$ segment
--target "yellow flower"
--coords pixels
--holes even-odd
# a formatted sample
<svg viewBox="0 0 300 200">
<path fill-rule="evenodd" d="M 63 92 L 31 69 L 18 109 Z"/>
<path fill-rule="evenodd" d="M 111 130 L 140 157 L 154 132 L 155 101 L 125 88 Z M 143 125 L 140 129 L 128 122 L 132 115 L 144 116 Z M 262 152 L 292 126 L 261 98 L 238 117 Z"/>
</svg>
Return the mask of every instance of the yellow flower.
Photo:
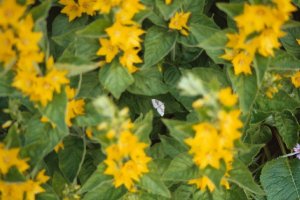
<svg viewBox="0 0 300 200">
<path fill-rule="evenodd" d="M 58 70 L 55 68 L 54 68 L 50 70 L 45 77 L 51 86 L 52 90 L 53 90 L 58 93 L 62 92 L 61 91 L 61 86 L 69 83 L 69 79 L 67 78 L 66 77 L 68 72 L 63 70 Z"/>
<path fill-rule="evenodd" d="M 87 128 L 85 132 L 87 137 L 90 139 L 94 138 L 93 137 L 93 133 L 91 128 Z"/>
<path fill-rule="evenodd" d="M 227 41 L 226 47 L 236 49 L 241 48 L 245 48 L 246 44 L 245 46 L 246 35 L 244 34 L 238 33 L 234 33 L 232 34 L 226 34 L 226 35 L 228 39 L 228 43 Z"/>
<path fill-rule="evenodd" d="M 234 71 L 235 75 L 239 75 L 241 73 L 248 74 L 252 74 L 251 69 L 251 64 L 253 60 L 253 55 L 250 54 L 245 51 L 243 51 L 235 55 L 235 56 L 232 60 L 233 68 L 234 66 Z"/>
<path fill-rule="evenodd" d="M 141 43 L 141 39 L 139 37 L 145 32 L 136 25 L 131 26 L 127 26 L 123 25 L 118 21 L 116 21 L 112 26 L 106 29 L 106 31 L 110 39 L 112 45 L 116 45 L 117 46 L 121 49 L 125 51 L 125 50 L 135 48 L 140 48 L 141 46 L 140 41 Z"/>
<path fill-rule="evenodd" d="M 239 29 L 241 29 L 245 34 L 249 34 L 255 31 L 259 32 L 263 30 L 266 26 L 270 26 L 270 23 L 277 20 L 275 16 L 273 14 L 272 8 L 268 6 L 262 5 L 251 5 L 245 4 L 243 14 L 239 15 L 240 16 L 235 17 L 235 20 Z"/>
<path fill-rule="evenodd" d="M 189 154 L 193 155 L 193 160 L 194 161 L 196 165 L 200 167 L 200 169 L 203 169 L 209 165 L 215 168 L 219 168 L 220 164 L 220 162 L 219 162 L 221 158 L 216 148 L 213 148 L 217 140 L 218 142 L 218 133 L 216 129 L 212 124 L 204 122 L 193 126 L 193 128 L 195 131 L 195 137 L 186 139 L 185 142 L 190 148 Z"/>
<path fill-rule="evenodd" d="M 36 198 L 35 199 L 36 194 L 41 193 L 45 191 L 40 185 L 46 182 L 49 178 L 50 177 L 44 175 L 45 170 L 41 170 L 38 174 L 36 178 L 36 181 L 30 179 L 23 182 L 8 182 L 0 180 L 0 191 L 2 199 L 9 200 L 9 199 L 18 200 L 23 200 L 25 195 L 26 196 L 26 200 L 35 200 Z"/>
<path fill-rule="evenodd" d="M 97 0 L 78 0 L 78 3 L 80 7 L 82 12 L 87 14 L 89 15 L 93 15 L 95 14 L 95 10 L 94 7 Z"/>
<path fill-rule="evenodd" d="M 138 55 L 138 51 L 140 50 L 130 49 L 128 50 L 126 50 L 120 59 L 120 63 L 127 68 L 130 73 L 131 73 L 135 72 L 138 68 L 137 69 L 134 65 L 134 63 L 141 63 L 143 62 L 141 58 Z"/>
<path fill-rule="evenodd" d="M 238 97 L 237 95 L 232 93 L 232 91 L 230 87 L 226 87 L 228 88 L 225 88 L 219 91 L 218 96 L 219 100 L 224 106 L 228 106 L 229 107 L 234 106 L 237 102 L 238 101 Z"/>
<path fill-rule="evenodd" d="M 297 42 L 300 46 L 300 39 L 296 39 Z"/>
<path fill-rule="evenodd" d="M 206 189 L 206 188 L 211 192 L 213 192 L 215 189 L 216 188 L 214 183 L 210 180 L 210 178 L 206 176 L 202 176 L 201 178 L 193 179 L 189 181 L 188 180 L 188 184 L 195 184 L 201 191 L 205 191 Z M 223 177 L 220 184 L 226 188 L 227 189 L 231 188 L 230 187 L 228 181 Z"/>
<path fill-rule="evenodd" d="M 129 131 L 123 131 L 118 139 L 117 143 L 113 144 L 105 149 L 105 153 L 106 151 L 107 157 L 104 162 L 107 166 L 106 170 L 105 170 L 104 174 L 111 175 L 114 177 L 114 184 L 116 188 L 123 185 L 130 191 L 135 191 L 134 184 L 140 180 L 141 176 L 149 171 L 147 165 L 152 159 L 145 154 L 144 150 L 147 146 L 147 144 L 139 142 L 137 137 Z"/>
<path fill-rule="evenodd" d="M 83 115 L 85 111 L 84 107 L 85 105 L 85 101 L 82 99 L 77 99 L 79 100 L 74 99 L 76 91 L 68 86 L 67 85 L 66 90 L 67 96 L 69 100 L 67 104 L 66 114 L 65 119 L 66 123 L 69 127 L 73 125 L 72 124 L 71 120 L 75 118 L 76 116 Z"/>
<path fill-rule="evenodd" d="M 276 5 L 277 3 L 278 10 L 282 13 L 284 14 L 284 20 L 288 20 L 289 16 L 291 13 L 292 12 L 296 11 L 297 9 L 291 2 L 291 0 L 272 0 Z"/>
<path fill-rule="evenodd" d="M 0 26 L 6 27 L 10 25 L 16 27 L 18 26 L 18 21 L 20 18 L 24 13 L 27 7 L 19 5 L 16 0 L 2 0 L 0 3 Z"/>
<path fill-rule="evenodd" d="M 96 0 L 94 7 L 94 10 L 100 11 L 101 13 L 108 14 L 111 10 L 113 7 L 118 6 L 121 2 L 121 0 Z"/>
<path fill-rule="evenodd" d="M 185 12 L 187 13 L 181 12 L 176 12 L 174 16 L 171 19 L 169 24 L 169 28 L 172 29 L 179 30 L 181 34 L 186 36 L 190 33 L 188 33 L 189 27 L 187 25 L 188 20 L 191 14 L 190 12 Z"/>
<path fill-rule="evenodd" d="M 172 3 L 172 0 L 165 0 L 165 4 L 169 5 L 170 4 Z"/>
<path fill-rule="evenodd" d="M 44 76 L 38 76 L 38 75 L 35 69 L 32 65 L 28 64 L 28 69 L 26 68 L 21 69 L 17 70 L 17 74 L 14 78 L 12 85 L 21 91 L 25 96 L 29 96 L 30 100 L 34 102 L 38 102 L 42 104 L 42 106 L 46 106 L 53 98 L 54 92 L 61 93 L 61 86 L 70 82 L 66 77 L 67 72 L 58 70 L 52 66 L 51 67 L 47 65 L 48 73 Z M 53 61 L 48 61 L 48 63 L 54 62 L 52 58 L 49 59 Z"/>
<path fill-rule="evenodd" d="M 136 13 L 140 12 L 140 11 L 145 9 L 145 6 L 138 1 L 140 0 L 122 0 L 120 6 L 120 10 L 116 15 L 116 19 L 123 24 L 132 24 L 136 23 L 132 21 L 132 19 L 135 15 Z"/>
<path fill-rule="evenodd" d="M 4 145 L 5 144 L 0 143 L 0 174 L 6 174 L 9 170 L 11 167 L 15 166 L 21 172 L 22 172 L 26 171 L 29 167 L 29 166 L 26 161 L 27 160 L 20 159 L 18 155 L 20 150 L 19 148 L 6 149 Z"/>
<path fill-rule="evenodd" d="M 16 58 L 16 53 L 14 49 L 13 50 L 14 43 L 15 45 L 16 39 L 14 33 L 11 29 L 6 29 L 8 30 L 2 31 L 0 29 L 0 46 L 5 47 L 0 49 L 0 62 L 3 62 L 4 64 L 5 65 L 10 62 L 15 58 Z"/>
<path fill-rule="evenodd" d="M 265 30 L 261 32 L 261 33 L 258 37 L 259 44 L 258 47 L 258 52 L 262 55 L 266 57 L 269 56 L 274 56 L 274 52 L 273 49 L 278 49 L 281 45 L 279 41 L 278 42 L 278 38 L 284 35 L 283 32 L 279 33 L 279 34 L 275 32 L 271 29 L 265 29 Z"/>
<path fill-rule="evenodd" d="M 298 71 L 298 72 L 294 74 L 291 78 L 291 80 L 293 84 L 296 88 L 299 88 L 300 86 L 300 71 Z"/>
<path fill-rule="evenodd" d="M 240 131 L 239 133 L 238 129 L 242 128 L 243 124 L 239 118 L 240 116 L 241 111 L 239 110 L 233 110 L 228 112 L 222 111 L 221 110 L 218 114 L 218 118 L 220 121 L 220 125 L 221 133 L 224 134 L 232 140 L 234 140 L 240 138 Z"/>
<path fill-rule="evenodd" d="M 30 16 L 32 15 L 28 15 L 25 19 L 20 22 L 18 28 L 17 27 L 18 34 L 18 38 L 16 44 L 17 47 L 19 51 L 24 52 L 26 52 L 39 51 L 39 47 L 38 44 L 40 40 L 42 37 L 42 33 L 40 32 L 33 32 L 34 22 L 32 17 Z"/>
<path fill-rule="evenodd" d="M 82 8 L 73 0 L 59 0 L 59 3 L 63 5 L 64 5 L 64 7 L 61 11 L 61 13 L 65 13 L 69 17 L 69 21 L 71 21 L 75 19 L 76 17 L 80 17 L 82 14 Z"/>
<path fill-rule="evenodd" d="M 205 191 L 207 187 L 211 193 L 212 192 L 215 190 L 215 184 L 206 176 L 202 176 L 202 177 L 197 179 L 193 179 L 187 182 L 190 184 L 196 184 L 197 188 L 198 188 L 202 191 Z"/>
<path fill-rule="evenodd" d="M 251 63 L 256 52 L 266 57 L 269 56 L 274 56 L 274 49 L 280 48 L 279 38 L 283 37 L 286 34 L 281 30 L 282 26 L 289 18 L 291 12 L 297 9 L 293 6 L 290 0 L 273 0 L 274 5 L 261 5 L 257 4 L 253 5 L 245 4 L 243 13 L 240 15 L 234 18 L 237 24 L 238 29 L 238 33 L 231 34 L 227 34 L 228 40 L 226 45 L 225 54 L 220 57 L 231 61 L 234 67 L 235 75 L 242 73 L 247 74 L 251 74 Z"/>
<path fill-rule="evenodd" d="M 102 38 L 100 38 L 99 41 L 101 46 L 97 53 L 97 55 L 101 56 L 105 56 L 105 61 L 108 63 L 110 63 L 118 53 L 119 51 L 118 47 L 112 44 L 110 40 Z"/>
<path fill-rule="evenodd" d="M 17 62 L 17 69 L 21 71 L 25 71 L 35 73 L 37 73 L 37 71 L 35 67 L 36 64 L 39 63 L 43 62 L 44 56 L 45 55 L 41 52 L 33 51 L 28 51 L 24 52 L 20 52 L 18 61 Z"/>
</svg>

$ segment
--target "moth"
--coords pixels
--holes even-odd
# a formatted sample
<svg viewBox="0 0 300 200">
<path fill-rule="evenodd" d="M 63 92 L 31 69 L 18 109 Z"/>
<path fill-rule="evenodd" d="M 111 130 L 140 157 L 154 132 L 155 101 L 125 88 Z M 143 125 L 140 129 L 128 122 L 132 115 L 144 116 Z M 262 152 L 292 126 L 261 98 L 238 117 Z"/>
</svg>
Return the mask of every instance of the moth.
<svg viewBox="0 0 300 200">
<path fill-rule="evenodd" d="M 160 116 L 164 116 L 165 108 L 165 107 L 164 103 L 156 99 L 152 99 L 151 102 L 152 100 L 152 104 L 153 106 L 159 114 Z"/>
</svg>

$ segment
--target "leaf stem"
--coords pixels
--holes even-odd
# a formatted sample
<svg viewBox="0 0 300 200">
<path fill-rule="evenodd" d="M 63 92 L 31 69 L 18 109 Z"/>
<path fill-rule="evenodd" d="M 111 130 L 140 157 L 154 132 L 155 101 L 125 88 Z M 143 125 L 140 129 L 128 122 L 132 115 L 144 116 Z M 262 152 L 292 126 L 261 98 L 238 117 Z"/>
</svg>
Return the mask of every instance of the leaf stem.
<svg viewBox="0 0 300 200">
<path fill-rule="evenodd" d="M 263 147 L 266 157 L 267 157 L 267 160 L 271 160 L 272 159 L 270 151 L 266 145 Z"/>
<path fill-rule="evenodd" d="M 274 129 L 275 136 L 277 140 L 280 147 L 281 151 L 283 155 L 287 154 L 287 152 L 286 152 L 284 144 L 276 129 Z"/>
<path fill-rule="evenodd" d="M 77 178 L 80 172 L 85 159 L 86 153 L 86 148 L 87 144 L 86 139 L 84 132 L 84 129 L 83 132 L 83 136 L 82 134 L 83 144 L 84 146 L 83 153 L 81 161 L 79 165 L 79 167 L 77 171 L 76 175 L 73 181 L 73 184 L 76 184 Z"/>
</svg>

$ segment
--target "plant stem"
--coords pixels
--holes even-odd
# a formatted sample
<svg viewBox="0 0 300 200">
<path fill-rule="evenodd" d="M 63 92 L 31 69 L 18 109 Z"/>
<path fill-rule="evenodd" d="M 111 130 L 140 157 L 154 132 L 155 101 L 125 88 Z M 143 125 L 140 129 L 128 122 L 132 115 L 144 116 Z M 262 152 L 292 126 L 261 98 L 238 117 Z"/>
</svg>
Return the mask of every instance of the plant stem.
<svg viewBox="0 0 300 200">
<path fill-rule="evenodd" d="M 282 153 L 283 155 L 287 154 L 286 150 L 285 149 L 284 143 L 283 143 L 281 138 L 278 133 L 277 130 L 274 130 L 276 139 L 277 139 L 279 145 Z"/>
<path fill-rule="evenodd" d="M 267 160 L 271 160 L 272 158 L 271 159 L 271 155 L 270 151 L 266 145 L 263 147 L 266 157 L 267 157 Z"/>
</svg>

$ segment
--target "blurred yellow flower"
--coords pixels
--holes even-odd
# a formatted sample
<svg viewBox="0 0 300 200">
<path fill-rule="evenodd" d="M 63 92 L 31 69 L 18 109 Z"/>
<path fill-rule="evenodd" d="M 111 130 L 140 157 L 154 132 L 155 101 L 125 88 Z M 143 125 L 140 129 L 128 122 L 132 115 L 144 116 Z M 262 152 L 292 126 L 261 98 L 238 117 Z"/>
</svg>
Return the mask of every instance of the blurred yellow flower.
<svg viewBox="0 0 300 200">
<path fill-rule="evenodd" d="M 75 97 L 76 92 L 75 89 L 71 88 L 68 86 L 66 86 L 66 91 L 68 99 L 66 115 L 65 114 L 65 119 L 66 123 L 69 127 L 73 125 L 72 124 L 71 120 L 75 118 L 76 116 L 83 115 L 85 111 L 84 107 L 85 105 L 85 101 L 82 99 L 74 99 Z"/>
<path fill-rule="evenodd" d="M 170 4 L 172 3 L 172 0 L 165 0 L 165 4 L 169 5 Z"/>
<path fill-rule="evenodd" d="M 18 4 L 17 1 L 18 0 L 2 0 L 0 3 L 0 26 L 2 26 L 6 28 L 10 25 L 14 27 L 18 27 L 18 23 L 21 16 L 23 16 L 26 9 L 26 7 Z"/>
<path fill-rule="evenodd" d="M 21 159 L 19 157 L 19 153 L 20 149 L 19 148 L 15 148 L 7 149 L 5 148 L 4 144 L 0 143 L 0 174 L 5 174 L 8 172 L 10 168 L 14 166 L 15 167 L 21 172 L 23 172 L 29 168 L 29 166 L 26 161 L 27 160 Z"/>
<path fill-rule="evenodd" d="M 236 105 L 237 101 L 238 101 L 238 97 L 237 95 L 232 93 L 232 89 L 229 87 L 222 89 L 218 92 L 218 97 L 220 102 L 225 106 L 231 107 L 235 105 Z"/>
<path fill-rule="evenodd" d="M 211 192 L 213 192 L 214 191 L 216 187 L 214 183 L 210 180 L 210 178 L 206 176 L 202 176 L 201 178 L 193 179 L 187 182 L 190 184 L 195 184 L 201 191 L 205 191 L 206 189 L 206 188 Z M 226 189 L 229 189 L 229 185 L 228 181 L 224 178 L 222 178 L 221 181 L 221 185 L 225 186 Z"/>
<path fill-rule="evenodd" d="M 293 84 L 296 88 L 299 88 L 300 86 L 300 71 L 296 72 L 291 78 L 291 80 Z"/>
<path fill-rule="evenodd" d="M 144 143 L 138 141 L 138 138 L 129 131 L 122 131 L 116 143 L 111 145 L 105 149 L 107 156 L 106 160 L 104 162 L 107 166 L 106 170 L 105 170 L 104 174 L 111 175 L 114 177 L 114 185 L 116 188 L 124 185 L 128 190 L 133 192 L 135 191 L 134 182 L 138 182 L 143 174 L 149 172 L 147 165 L 152 159 L 145 154 L 144 150 L 148 145 Z"/>
</svg>

